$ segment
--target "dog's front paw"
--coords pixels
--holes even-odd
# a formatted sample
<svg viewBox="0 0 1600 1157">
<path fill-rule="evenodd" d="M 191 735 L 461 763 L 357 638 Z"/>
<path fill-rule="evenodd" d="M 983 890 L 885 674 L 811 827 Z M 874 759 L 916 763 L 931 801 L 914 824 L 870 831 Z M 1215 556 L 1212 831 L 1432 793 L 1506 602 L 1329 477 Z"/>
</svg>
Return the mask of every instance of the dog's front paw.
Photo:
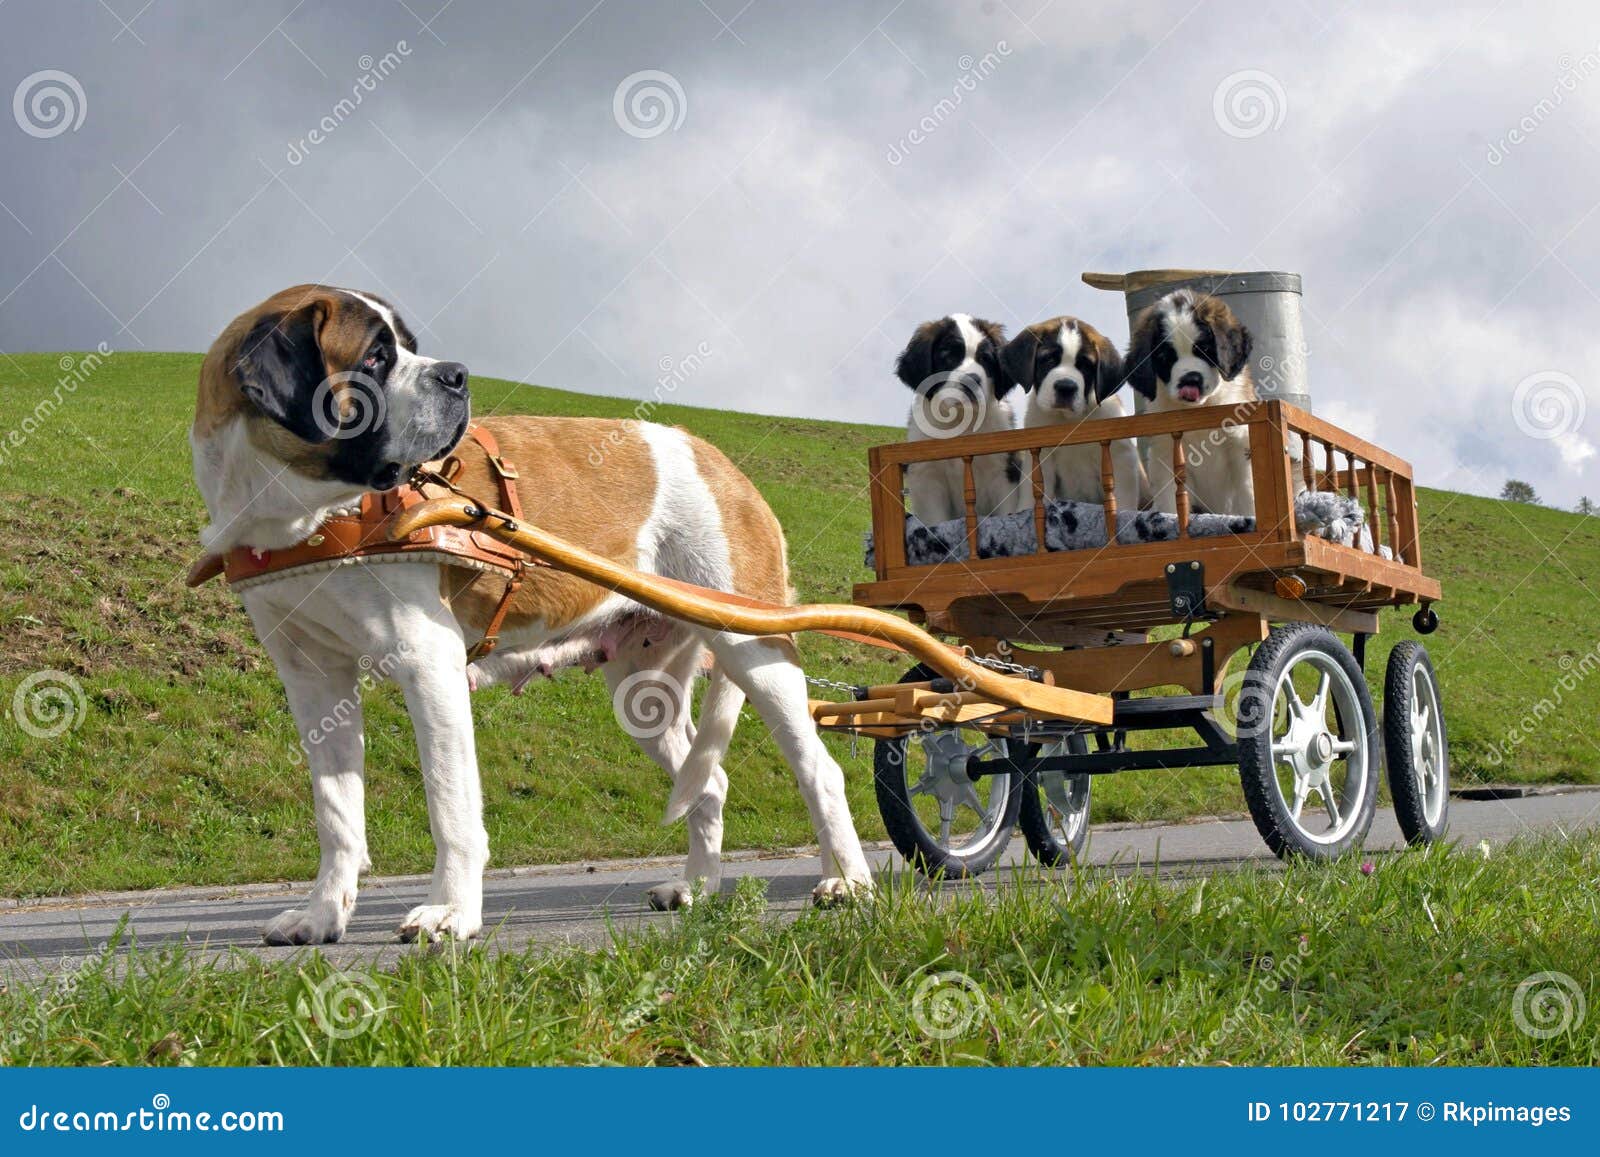
<svg viewBox="0 0 1600 1157">
<path fill-rule="evenodd" d="M 459 939 L 475 938 L 482 931 L 481 915 L 469 915 L 455 905 L 423 905 L 411 909 L 398 930 L 398 937 L 403 942 L 417 941 L 430 942 L 447 936 Z"/>
<path fill-rule="evenodd" d="M 869 898 L 874 888 L 869 880 L 853 880 L 837 878 L 824 878 L 814 889 L 812 895 L 814 905 L 820 908 L 834 907 L 856 900 Z"/>
<path fill-rule="evenodd" d="M 342 936 L 345 926 L 345 918 L 334 904 L 314 903 L 303 909 L 290 909 L 281 913 L 267 924 L 262 933 L 264 944 L 277 946 L 321 944 L 337 942 Z"/>
<path fill-rule="evenodd" d="M 694 904 L 693 888 L 687 880 L 674 880 L 654 886 L 647 891 L 647 902 L 650 908 L 657 911 L 670 911 L 689 908 Z"/>
</svg>

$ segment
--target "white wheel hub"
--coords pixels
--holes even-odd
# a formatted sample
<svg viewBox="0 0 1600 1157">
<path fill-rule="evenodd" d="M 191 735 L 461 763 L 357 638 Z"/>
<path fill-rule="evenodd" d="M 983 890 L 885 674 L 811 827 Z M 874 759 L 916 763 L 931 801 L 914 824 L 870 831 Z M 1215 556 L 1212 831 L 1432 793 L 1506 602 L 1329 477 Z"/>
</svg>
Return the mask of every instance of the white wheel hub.
<svg viewBox="0 0 1600 1157">
<path fill-rule="evenodd" d="M 1359 698 L 1348 676 L 1331 656 L 1309 651 L 1285 668 L 1275 689 L 1272 720 L 1283 720 L 1283 731 L 1272 735 L 1270 748 L 1274 766 L 1286 769 L 1292 784 L 1290 792 L 1280 776 L 1279 787 L 1292 822 L 1306 838 L 1321 843 L 1335 843 L 1358 821 L 1358 802 L 1366 788 L 1369 765 L 1364 724 Z M 1292 680 L 1296 670 L 1313 669 L 1319 678 L 1310 700 L 1302 699 Z M 1324 830 L 1314 831 L 1308 827 L 1304 811 L 1314 795 L 1328 820 Z M 1329 727 L 1329 703 L 1337 708 L 1346 735 Z M 1335 772 L 1342 762 L 1345 766 L 1343 785 L 1335 785 Z"/>
<path fill-rule="evenodd" d="M 1001 784 L 993 785 L 987 807 L 968 771 L 970 762 L 1000 756 L 1004 752 L 992 739 L 979 746 L 968 744 L 959 731 L 949 729 L 921 734 L 920 741 L 927 761 L 922 777 L 908 787 L 908 795 L 929 795 L 936 801 L 939 819 L 938 841 L 941 847 L 950 848 L 958 809 L 966 807 L 978 816 L 977 828 L 970 835 L 957 838 L 961 849 L 966 850 L 987 843 L 998 829 L 1006 793 Z"/>
</svg>

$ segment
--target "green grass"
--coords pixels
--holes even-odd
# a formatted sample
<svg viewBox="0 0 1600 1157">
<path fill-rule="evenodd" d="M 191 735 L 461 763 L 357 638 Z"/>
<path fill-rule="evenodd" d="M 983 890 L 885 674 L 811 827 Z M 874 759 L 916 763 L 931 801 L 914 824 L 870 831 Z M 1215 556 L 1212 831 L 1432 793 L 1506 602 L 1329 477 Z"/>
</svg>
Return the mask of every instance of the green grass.
<svg viewBox="0 0 1600 1157">
<path fill-rule="evenodd" d="M 1600 874 L 1600 836 L 1515 844 L 1487 858 L 1437 848 L 1381 859 L 1369 876 L 1357 860 L 1231 874 L 1180 884 L 1095 870 L 1000 890 L 997 896 L 931 893 L 899 884 L 853 910 L 805 913 L 791 926 L 763 917 L 759 885 L 704 903 L 671 923 L 595 950 L 549 949 L 504 955 L 452 946 L 408 955 L 394 972 L 335 972 L 315 953 L 295 965 L 267 965 L 242 954 L 223 968 L 177 950 L 104 956 L 46 985 L 21 986 L 0 997 L 0 1057 L 12 1064 L 374 1065 L 679 1064 L 1227 1064 L 1590 1065 L 1600 1062 L 1600 1037 L 1575 1014 L 1562 1027 L 1561 993 L 1600 993 L 1593 931 L 1600 923 L 1595 889 L 1573 885 Z"/>
<path fill-rule="evenodd" d="M 114 354 L 70 390 L 58 355 L 16 355 L 0 365 L 0 628 L 0 895 L 30 895 L 166 885 L 310 877 L 317 859 L 310 802 L 282 690 L 238 605 L 221 582 L 191 593 L 180 578 L 194 555 L 203 509 L 190 475 L 186 437 L 200 357 L 190 354 Z M 1457 779 L 1597 781 L 1593 722 L 1600 691 L 1578 677 L 1595 664 L 1594 581 L 1600 581 L 1600 524 L 1569 514 L 1440 492 L 1421 492 L 1426 566 L 1444 581 L 1443 628 L 1429 640 L 1445 691 Z M 683 829 L 658 826 L 668 783 L 615 726 L 601 680 L 569 675 L 519 699 L 495 688 L 475 699 L 490 839 L 499 865 L 681 851 Z M 897 430 L 663 406 L 652 417 L 684 426 L 721 446 L 760 486 L 787 530 L 795 583 L 805 601 L 846 600 L 861 568 L 861 533 L 867 525 L 865 448 L 901 436 Z M 367 696 L 369 837 L 377 872 L 426 872 L 433 860 L 414 748 L 398 690 L 380 686 Z M 749 711 L 729 757 L 728 847 L 775 848 L 810 842 L 807 817 L 777 752 Z M 1096 820 L 1143 820 L 1242 810 L 1236 777 L 1226 770 L 1120 776 L 1096 785 Z M 477 411 L 628 416 L 637 403 L 475 378 Z M 82 691 L 65 734 L 43 740 L 19 728 L 9 708 L 22 681 L 41 671 L 65 672 Z M 808 670 L 836 678 L 882 683 L 899 673 L 881 654 L 815 635 L 802 642 Z M 830 740 L 847 769 L 851 802 L 863 837 L 880 838 L 866 747 L 853 759 L 847 742 Z M 1535 722 L 1507 758 L 1494 747 L 1524 716 Z M 1386 619 L 1384 644 L 1410 634 L 1399 615 Z M 1371 669 L 1380 679 L 1386 647 L 1376 646 Z M 43 398 L 60 404 L 36 419 Z"/>
</svg>

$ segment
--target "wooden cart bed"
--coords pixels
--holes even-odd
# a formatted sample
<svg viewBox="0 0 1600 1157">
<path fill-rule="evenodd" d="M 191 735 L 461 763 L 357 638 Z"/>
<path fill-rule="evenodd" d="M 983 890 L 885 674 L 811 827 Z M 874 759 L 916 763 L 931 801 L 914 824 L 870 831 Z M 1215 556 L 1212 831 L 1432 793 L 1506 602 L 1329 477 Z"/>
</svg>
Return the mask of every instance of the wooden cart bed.
<svg viewBox="0 0 1600 1157">
<path fill-rule="evenodd" d="M 856 605 L 903 611 L 935 632 L 971 638 L 1003 638 L 1026 643 L 1086 645 L 1186 619 L 1174 607 L 1173 584 L 1187 573 L 1203 592 L 1205 619 L 1231 611 L 1276 620 L 1313 620 L 1344 630 L 1371 633 L 1380 607 L 1432 602 L 1441 596 L 1439 583 L 1423 574 L 1412 469 L 1408 463 L 1296 407 L 1276 400 L 1194 410 L 882 446 L 869 450 L 876 578 L 853 589 Z M 1033 487 L 1038 544 L 1046 541 L 1039 452 L 1059 445 L 1099 443 L 1105 478 L 1111 477 L 1111 442 L 1132 436 L 1148 440 L 1151 454 L 1169 453 L 1183 493 L 1183 435 L 1228 427 L 1248 428 L 1256 503 L 1254 532 L 1205 538 L 1188 536 L 1187 496 L 1180 497 L 1178 539 L 997 558 L 978 558 L 978 520 L 971 466 L 974 456 L 1019 451 Z M 906 563 L 905 469 L 914 462 L 952 459 L 965 463 L 968 558 L 922 566 Z M 1390 558 L 1304 533 L 1295 524 L 1293 496 L 1298 488 L 1342 492 L 1361 503 L 1373 544 L 1387 546 Z M 1116 525 L 1115 501 L 1107 484 L 1106 525 Z"/>
</svg>

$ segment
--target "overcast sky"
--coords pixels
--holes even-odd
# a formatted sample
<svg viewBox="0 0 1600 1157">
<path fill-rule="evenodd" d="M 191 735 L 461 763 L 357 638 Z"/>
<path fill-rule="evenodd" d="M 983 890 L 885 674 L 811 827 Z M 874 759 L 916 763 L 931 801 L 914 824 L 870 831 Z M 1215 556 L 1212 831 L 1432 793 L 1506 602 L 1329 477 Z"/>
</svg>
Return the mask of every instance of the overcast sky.
<svg viewBox="0 0 1600 1157">
<path fill-rule="evenodd" d="M 383 293 L 399 303 L 428 352 L 466 361 L 475 372 L 582 391 L 643 397 L 697 349 L 671 400 L 745 410 L 903 424 L 908 398 L 890 364 L 916 322 L 959 309 L 1013 328 L 1069 311 L 1126 341 L 1121 299 L 1083 286 L 1080 272 L 1178 266 L 1301 272 L 1315 409 L 1414 460 L 1424 483 L 1487 493 L 1516 475 L 1559 505 L 1600 493 L 1595 372 L 1600 339 L 1600 13 L 1593 3 L 1144 3 L 1020 0 L 807 4 L 768 0 L 513 2 L 379 0 L 351 3 L 10 0 L 0 7 L 0 94 L 14 96 L 0 145 L 0 350 L 203 349 L 232 316 L 283 285 L 316 279 Z"/>
</svg>

